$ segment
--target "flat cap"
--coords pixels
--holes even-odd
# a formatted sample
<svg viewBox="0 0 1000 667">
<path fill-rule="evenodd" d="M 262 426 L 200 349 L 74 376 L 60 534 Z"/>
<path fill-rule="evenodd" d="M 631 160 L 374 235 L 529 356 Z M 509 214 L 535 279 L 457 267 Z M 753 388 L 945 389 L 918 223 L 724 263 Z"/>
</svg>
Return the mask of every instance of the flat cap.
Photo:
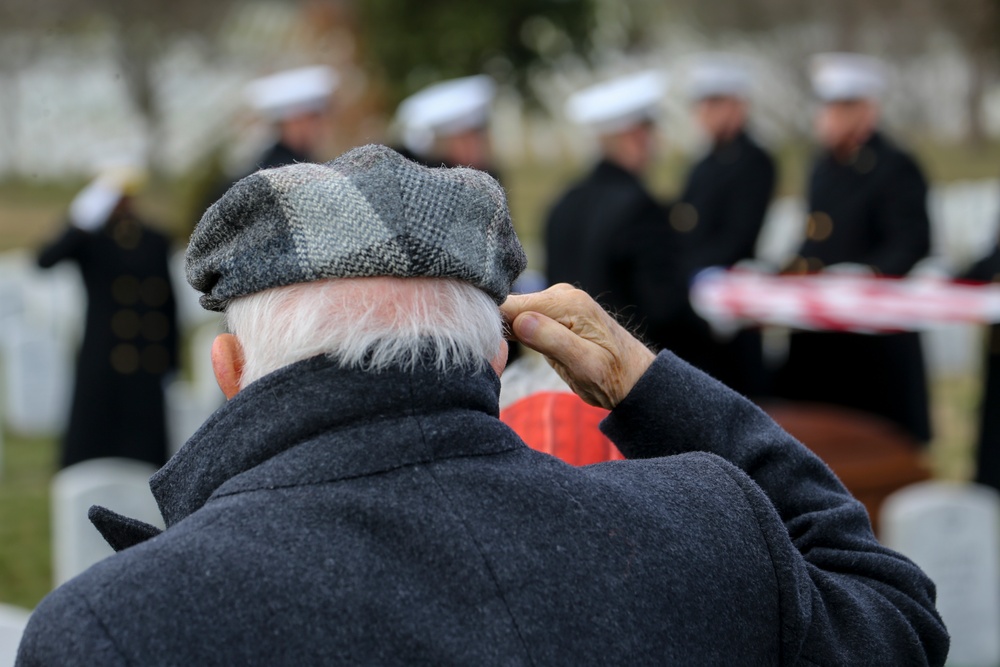
<svg viewBox="0 0 1000 667">
<path fill-rule="evenodd" d="M 499 304 L 505 300 L 515 279 L 526 267 L 526 258 L 512 225 L 504 191 L 497 181 L 484 172 L 467 168 L 427 168 L 382 145 L 370 145 L 352 150 L 326 164 L 300 163 L 256 172 L 238 182 L 207 210 L 192 235 L 186 255 L 187 280 L 202 293 L 201 304 L 205 309 L 223 311 L 231 299 L 276 287 L 330 278 L 389 276 L 402 277 L 448 277 L 463 280 L 483 290 Z"/>
</svg>

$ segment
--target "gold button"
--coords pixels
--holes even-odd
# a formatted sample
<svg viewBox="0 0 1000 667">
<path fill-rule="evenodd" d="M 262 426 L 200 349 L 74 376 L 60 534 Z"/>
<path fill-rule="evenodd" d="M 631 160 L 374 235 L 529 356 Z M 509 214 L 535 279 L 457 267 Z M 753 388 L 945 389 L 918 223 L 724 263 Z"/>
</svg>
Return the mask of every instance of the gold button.
<svg viewBox="0 0 1000 667">
<path fill-rule="evenodd" d="M 813 241 L 820 242 L 827 240 L 833 232 L 833 222 L 831 217 L 827 214 L 821 211 L 816 211 L 809 215 L 807 222 L 806 234 L 808 239 Z"/>
<path fill-rule="evenodd" d="M 156 342 L 161 341 L 167 337 L 169 328 L 169 323 L 167 317 L 159 312 L 149 312 L 144 315 L 142 319 L 141 329 L 143 337 L 147 340 Z"/>
<path fill-rule="evenodd" d="M 697 226 L 699 219 L 698 212 L 691 204 L 685 203 L 678 203 L 672 207 L 669 218 L 669 222 L 672 228 L 678 232 L 685 233 L 692 231 Z"/>
<path fill-rule="evenodd" d="M 140 297 L 140 286 L 139 282 L 135 277 L 128 275 L 121 275 L 114 280 L 112 284 L 112 295 L 116 302 L 122 305 L 130 306 L 136 304 Z"/>
<path fill-rule="evenodd" d="M 113 369 L 117 372 L 124 375 L 132 374 L 138 370 L 139 364 L 139 355 L 138 351 L 134 345 L 126 344 L 119 344 L 112 349 L 111 356 L 111 364 Z"/>
<path fill-rule="evenodd" d="M 158 277 L 145 278 L 141 285 L 141 296 L 143 303 L 151 307 L 157 307 L 161 306 L 167 301 L 169 294 L 169 285 L 165 279 Z"/>
<path fill-rule="evenodd" d="M 818 258 L 812 257 L 806 258 L 807 272 L 811 273 L 815 273 L 821 271 L 825 266 L 824 262 Z"/>
<path fill-rule="evenodd" d="M 139 334 L 141 323 L 138 315 L 134 310 L 125 309 L 116 312 L 113 316 L 111 322 L 112 331 L 119 339 L 129 340 L 134 338 Z"/>
<path fill-rule="evenodd" d="M 144 372 L 156 375 L 162 375 L 168 370 L 169 362 L 169 356 L 165 347 L 160 345 L 150 345 L 143 349 L 141 355 L 141 366 Z"/>
<path fill-rule="evenodd" d="M 124 218 L 112 227 L 112 237 L 121 248 L 127 250 L 134 250 L 139 244 L 142 234 L 142 229 L 138 222 L 130 218 Z"/>
</svg>

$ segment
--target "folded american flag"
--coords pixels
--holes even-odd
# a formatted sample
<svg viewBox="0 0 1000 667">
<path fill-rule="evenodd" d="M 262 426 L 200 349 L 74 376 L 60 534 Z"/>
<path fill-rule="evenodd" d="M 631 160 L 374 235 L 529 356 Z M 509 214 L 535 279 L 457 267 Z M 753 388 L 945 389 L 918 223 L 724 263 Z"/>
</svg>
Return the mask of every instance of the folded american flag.
<svg viewBox="0 0 1000 667">
<path fill-rule="evenodd" d="M 807 330 L 879 333 L 920 330 L 944 323 L 1000 323 L 1000 284 L 962 282 L 933 277 L 889 278 L 828 273 L 803 276 L 780 276 L 742 270 L 709 269 L 696 276 L 691 289 L 691 301 L 695 311 L 717 329 L 723 331 L 757 325 L 781 326 Z"/>
</svg>

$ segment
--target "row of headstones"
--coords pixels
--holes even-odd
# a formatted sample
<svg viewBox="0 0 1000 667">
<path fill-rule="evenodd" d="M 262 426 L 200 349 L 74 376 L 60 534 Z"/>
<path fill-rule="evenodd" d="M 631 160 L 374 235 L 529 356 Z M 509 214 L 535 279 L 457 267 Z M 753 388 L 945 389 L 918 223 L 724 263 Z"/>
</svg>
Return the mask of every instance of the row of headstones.
<svg viewBox="0 0 1000 667">
<path fill-rule="evenodd" d="M 950 664 L 974 667 L 995 667 L 1000 664 L 1000 495 L 992 489 L 975 485 L 926 481 L 903 489 L 888 498 L 881 509 L 882 542 L 914 560 L 937 585 L 937 606 L 952 636 Z M 148 478 L 155 470 L 147 464 L 121 459 L 96 459 L 69 467 L 57 474 L 52 486 L 52 508 L 53 568 L 57 586 L 113 553 L 87 519 L 88 508 L 95 503 L 162 528 L 163 524 L 148 485 Z M 0 667 L 13 632 L 10 626 L 24 623 L 24 614 L 5 617 L 0 606 Z"/>
</svg>

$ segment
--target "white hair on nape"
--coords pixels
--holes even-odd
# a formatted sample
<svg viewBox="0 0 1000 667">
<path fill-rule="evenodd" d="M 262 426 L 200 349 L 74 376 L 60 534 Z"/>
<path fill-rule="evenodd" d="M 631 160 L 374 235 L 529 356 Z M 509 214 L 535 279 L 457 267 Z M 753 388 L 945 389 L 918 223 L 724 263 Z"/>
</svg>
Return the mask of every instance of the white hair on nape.
<svg viewBox="0 0 1000 667">
<path fill-rule="evenodd" d="M 244 362 L 240 388 L 291 363 L 324 354 L 338 362 L 341 367 L 377 372 L 396 365 L 411 371 L 419 364 L 429 362 L 439 371 L 455 367 L 477 370 L 486 367 L 500 349 L 504 326 L 498 307 L 489 295 L 468 283 L 454 279 L 373 277 L 330 279 L 275 288 L 231 300 L 226 309 L 226 324 L 243 346 Z"/>
</svg>

